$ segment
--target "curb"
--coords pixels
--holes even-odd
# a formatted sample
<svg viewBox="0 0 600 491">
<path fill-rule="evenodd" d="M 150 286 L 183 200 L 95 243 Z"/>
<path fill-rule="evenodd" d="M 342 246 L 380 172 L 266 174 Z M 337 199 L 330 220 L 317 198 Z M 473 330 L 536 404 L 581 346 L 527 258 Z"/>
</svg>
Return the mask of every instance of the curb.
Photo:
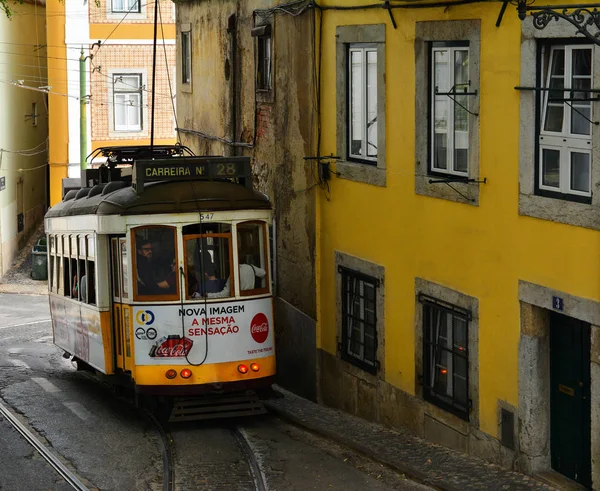
<svg viewBox="0 0 600 491">
<path fill-rule="evenodd" d="M 438 481 L 434 481 L 425 473 L 412 467 L 407 466 L 389 461 L 387 458 L 376 455 L 372 450 L 360 444 L 347 439 L 335 432 L 323 428 L 297 416 L 279 407 L 276 407 L 267 400 L 262 402 L 270 411 L 285 420 L 293 424 L 320 436 L 326 438 L 355 451 L 395 471 L 416 482 L 433 488 L 442 491 L 462 491 L 462 488 L 456 486 L 449 483 L 443 483 Z"/>
</svg>

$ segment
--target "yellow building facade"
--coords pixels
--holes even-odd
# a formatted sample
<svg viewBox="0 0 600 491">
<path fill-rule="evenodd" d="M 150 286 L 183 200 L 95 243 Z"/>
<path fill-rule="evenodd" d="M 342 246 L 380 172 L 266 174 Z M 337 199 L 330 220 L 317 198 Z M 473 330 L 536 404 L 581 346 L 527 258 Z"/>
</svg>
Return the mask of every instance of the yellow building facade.
<svg viewBox="0 0 600 491">
<path fill-rule="evenodd" d="M 144 3 L 133 0 L 104 0 L 79 4 L 49 0 L 47 14 L 49 84 L 57 89 L 55 94 L 50 94 L 50 199 L 51 205 L 61 200 L 63 191 L 63 178 L 79 178 L 81 167 L 81 150 L 83 141 L 84 153 L 88 155 L 101 146 L 150 145 L 152 118 L 152 70 L 154 50 L 154 2 Z M 175 45 L 174 8 L 171 1 L 161 0 L 158 15 L 154 117 L 154 145 L 171 144 L 175 142 L 174 92 L 175 82 Z M 85 88 L 83 98 L 80 89 L 80 60 L 82 49 L 85 60 Z M 80 120 L 82 97 L 86 103 L 87 123 L 82 140 Z M 96 159 L 93 163 L 100 164 L 101 160 Z"/>
<path fill-rule="evenodd" d="M 334 156 L 320 167 L 325 177 L 317 194 L 317 313 L 318 391 L 321 402 L 391 426 L 407 426 L 423 437 L 531 474 L 550 471 L 600 490 L 600 133 L 595 122 L 600 115 L 595 101 L 600 83 L 600 46 L 583 36 L 564 18 L 538 30 L 531 11 L 520 21 L 514 6 L 498 1 L 426 7 L 423 2 L 396 3 L 389 9 L 358 0 L 344 2 L 326 1 L 316 11 L 320 48 L 321 154 Z"/>
</svg>

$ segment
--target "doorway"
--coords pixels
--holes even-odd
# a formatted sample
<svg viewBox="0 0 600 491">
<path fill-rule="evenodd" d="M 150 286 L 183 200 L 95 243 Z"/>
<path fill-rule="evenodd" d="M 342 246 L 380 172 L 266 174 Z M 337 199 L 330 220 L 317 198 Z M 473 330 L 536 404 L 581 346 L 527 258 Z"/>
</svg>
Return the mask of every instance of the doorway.
<svg viewBox="0 0 600 491">
<path fill-rule="evenodd" d="M 590 393 L 590 324 L 552 311 L 550 318 L 550 418 L 551 466 L 557 472 L 587 487 L 591 487 L 591 416 Z"/>
</svg>

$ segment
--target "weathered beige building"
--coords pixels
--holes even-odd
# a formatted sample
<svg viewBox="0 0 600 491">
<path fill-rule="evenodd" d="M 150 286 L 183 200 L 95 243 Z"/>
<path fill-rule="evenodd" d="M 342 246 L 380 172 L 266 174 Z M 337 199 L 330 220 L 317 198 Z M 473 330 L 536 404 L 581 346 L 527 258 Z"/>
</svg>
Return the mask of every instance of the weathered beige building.
<svg viewBox="0 0 600 491">
<path fill-rule="evenodd" d="M 299 17 L 283 16 L 270 9 L 277 2 L 256 0 L 242 2 L 237 0 L 223 1 L 210 0 L 199 2 L 176 2 L 176 13 L 178 57 L 177 64 L 177 111 L 180 140 L 200 155 L 247 155 L 251 157 L 257 186 L 272 199 L 275 213 L 273 254 L 275 271 L 276 293 L 275 320 L 279 360 L 278 375 L 286 385 L 311 398 L 315 398 L 316 363 L 315 220 L 315 161 L 304 158 L 318 155 L 316 124 L 316 83 L 313 58 L 315 22 L 312 14 Z"/>
<path fill-rule="evenodd" d="M 8 271 L 18 251 L 26 244 L 27 240 L 41 222 L 47 205 L 48 135 L 47 72 L 45 60 L 46 33 L 44 24 L 45 2 L 33 1 L 18 5 L 11 5 L 12 16 L 9 20 L 0 10 L 0 43 L 3 47 L 0 56 L 0 172 L 0 277 Z"/>
</svg>

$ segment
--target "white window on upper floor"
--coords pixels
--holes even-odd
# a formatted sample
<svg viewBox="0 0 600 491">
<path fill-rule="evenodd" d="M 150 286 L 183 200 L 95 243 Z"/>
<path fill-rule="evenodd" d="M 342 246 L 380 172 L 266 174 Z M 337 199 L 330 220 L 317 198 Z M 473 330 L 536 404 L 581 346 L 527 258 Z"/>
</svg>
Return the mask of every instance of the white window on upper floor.
<svg viewBox="0 0 600 491">
<path fill-rule="evenodd" d="M 349 45 L 348 54 L 349 58 L 348 69 L 349 90 L 348 97 L 348 158 L 357 159 L 373 165 L 377 164 L 378 149 L 377 144 L 377 94 L 378 90 L 377 75 L 377 43 Z"/>
<path fill-rule="evenodd" d="M 592 128 L 593 116 L 591 90 L 593 86 L 592 45 L 549 44 L 541 46 L 540 81 L 542 86 L 538 96 L 541 120 L 539 124 L 537 143 L 537 180 L 536 193 L 550 197 L 570 199 L 574 197 L 591 197 L 592 139 Z"/>
<path fill-rule="evenodd" d="M 114 127 L 115 131 L 141 131 L 143 126 L 142 115 L 142 74 L 131 73 L 123 74 L 114 73 L 113 76 L 113 105 Z"/>
<path fill-rule="evenodd" d="M 140 13 L 140 9 L 141 5 L 140 0 L 111 0 L 111 12 L 116 13 Z"/>
<path fill-rule="evenodd" d="M 469 92 L 469 51 L 468 42 L 442 43 L 433 42 L 431 56 L 431 76 L 432 80 L 431 89 L 431 159 L 430 172 L 469 177 L 469 95 L 460 95 Z"/>
</svg>

